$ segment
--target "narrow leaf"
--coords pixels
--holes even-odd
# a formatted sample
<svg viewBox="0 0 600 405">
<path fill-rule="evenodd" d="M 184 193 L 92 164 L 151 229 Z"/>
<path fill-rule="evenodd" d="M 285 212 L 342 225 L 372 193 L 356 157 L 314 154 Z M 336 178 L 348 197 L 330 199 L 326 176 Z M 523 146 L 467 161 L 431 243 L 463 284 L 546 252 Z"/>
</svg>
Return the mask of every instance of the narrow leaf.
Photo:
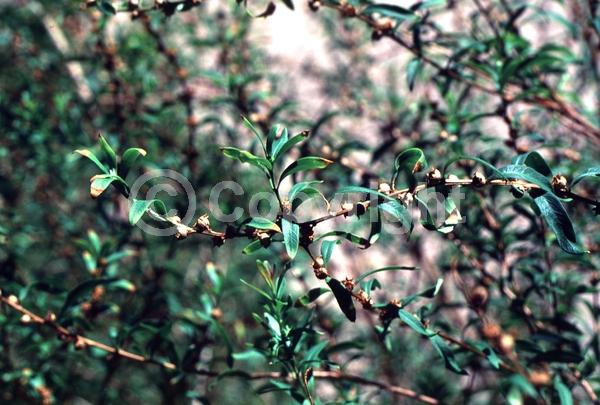
<svg viewBox="0 0 600 405">
<path fill-rule="evenodd" d="M 282 231 L 284 238 L 284 242 L 288 256 L 292 259 L 294 259 L 297 253 L 299 245 L 300 229 L 299 225 L 288 220 L 284 218 L 282 220 Z"/>
<path fill-rule="evenodd" d="M 332 161 L 323 158 L 317 157 L 304 157 L 297 160 L 288 166 L 282 173 L 280 177 L 279 182 L 280 182 L 285 178 L 295 173 L 305 171 L 323 169 L 330 165 Z"/>
<path fill-rule="evenodd" d="M 356 312 L 352 298 L 351 294 L 338 280 L 334 279 L 329 279 L 327 282 L 337 301 L 340 308 L 345 315 L 351 322 L 355 322 L 356 318 Z"/>
<path fill-rule="evenodd" d="M 87 158 L 95 164 L 103 173 L 108 174 L 109 172 L 108 168 L 103 164 L 101 163 L 94 153 L 87 149 L 80 149 L 73 152 Z"/>
<path fill-rule="evenodd" d="M 539 210 L 541 215 L 556 236 L 559 245 L 565 252 L 577 255 L 587 253 L 578 243 L 574 229 L 570 219 L 567 213 L 564 209 L 559 199 L 552 194 L 547 193 L 534 199 L 535 204 Z"/>
<path fill-rule="evenodd" d="M 246 225 L 253 228 L 265 230 L 272 230 L 276 232 L 281 232 L 281 228 L 278 225 L 271 221 L 265 218 L 255 217 L 250 220 Z"/>
</svg>

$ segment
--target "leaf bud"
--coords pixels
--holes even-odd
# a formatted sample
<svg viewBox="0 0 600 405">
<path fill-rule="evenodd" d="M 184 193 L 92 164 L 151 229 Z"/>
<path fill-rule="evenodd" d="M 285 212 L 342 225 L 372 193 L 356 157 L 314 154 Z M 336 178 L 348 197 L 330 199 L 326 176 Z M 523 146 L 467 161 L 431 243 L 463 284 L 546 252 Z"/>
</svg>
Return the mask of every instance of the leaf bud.
<svg viewBox="0 0 600 405">
<path fill-rule="evenodd" d="M 485 185 L 487 181 L 486 177 L 480 172 L 478 172 L 478 171 L 474 173 L 472 177 L 472 184 L 476 187 L 480 187 Z"/>
<path fill-rule="evenodd" d="M 562 174 L 558 174 L 553 177 L 551 182 L 553 189 L 556 193 L 557 195 L 562 196 L 566 195 L 569 191 L 568 182 L 565 176 L 561 175 Z"/>
<path fill-rule="evenodd" d="M 314 273 L 317 278 L 323 280 L 321 279 L 325 279 L 330 275 L 325 267 L 317 267 L 319 268 L 314 268 Z"/>
<path fill-rule="evenodd" d="M 210 224 L 209 217 L 206 213 L 198 218 L 195 225 L 195 229 L 199 232 L 203 232 L 208 229 L 210 229 Z"/>
<path fill-rule="evenodd" d="M 469 302 L 472 307 L 477 308 L 481 308 L 485 306 L 488 300 L 489 296 L 488 290 L 484 286 L 480 285 L 472 290 L 469 296 Z"/>
<path fill-rule="evenodd" d="M 391 191 L 391 188 L 389 184 L 387 183 L 380 183 L 379 186 L 378 190 L 380 193 L 387 194 Z"/>
<path fill-rule="evenodd" d="M 432 167 L 427 173 L 426 178 L 428 187 L 434 186 L 440 184 L 443 180 L 443 178 L 441 172 L 436 168 Z"/>
</svg>

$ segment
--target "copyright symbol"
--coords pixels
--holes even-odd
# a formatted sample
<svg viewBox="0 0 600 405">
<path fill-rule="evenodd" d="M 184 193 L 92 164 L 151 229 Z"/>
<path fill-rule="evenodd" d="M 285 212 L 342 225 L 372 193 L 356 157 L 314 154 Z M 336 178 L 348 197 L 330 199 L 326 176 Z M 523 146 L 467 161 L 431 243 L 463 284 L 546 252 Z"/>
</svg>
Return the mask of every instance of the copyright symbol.
<svg viewBox="0 0 600 405">
<path fill-rule="evenodd" d="M 144 174 L 136 179 L 131 188 L 129 199 L 130 207 L 134 199 L 139 200 L 150 200 L 157 199 L 160 193 L 167 193 L 170 197 L 175 197 L 181 194 L 185 194 L 187 201 L 187 207 L 184 215 L 181 220 L 181 223 L 186 224 L 190 223 L 196 211 L 196 198 L 194 190 L 191 184 L 186 177 L 176 171 L 175 170 L 153 170 Z M 177 228 L 173 225 L 165 228 L 161 228 L 150 224 L 141 219 L 135 224 L 145 232 L 154 236 L 171 236 L 177 234 Z M 164 215 L 167 217 L 177 215 L 176 210 L 171 210 Z M 145 193 L 141 192 L 142 187 L 149 182 L 151 184 Z"/>
</svg>

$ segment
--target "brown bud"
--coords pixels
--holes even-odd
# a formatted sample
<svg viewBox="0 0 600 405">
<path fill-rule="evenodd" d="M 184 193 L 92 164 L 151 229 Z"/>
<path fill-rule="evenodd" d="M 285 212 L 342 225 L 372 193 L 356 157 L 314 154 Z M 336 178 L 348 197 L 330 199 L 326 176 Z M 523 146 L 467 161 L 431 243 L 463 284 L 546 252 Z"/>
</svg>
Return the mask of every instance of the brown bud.
<svg viewBox="0 0 600 405">
<path fill-rule="evenodd" d="M 373 301 L 364 290 L 360 290 L 357 294 L 357 298 L 358 300 L 362 305 L 364 309 L 372 309 L 373 305 Z"/>
<path fill-rule="evenodd" d="M 436 168 L 432 167 L 427 173 L 426 178 L 428 187 L 434 186 L 440 184 L 443 180 L 443 178 L 441 172 Z"/>
<path fill-rule="evenodd" d="M 236 233 L 236 229 L 235 227 L 231 225 L 227 225 L 225 231 L 225 237 L 226 239 L 230 239 L 234 237 Z"/>
<path fill-rule="evenodd" d="M 308 5 L 309 5 L 310 10 L 314 12 L 318 11 L 321 6 L 321 1 L 317 0 L 311 0 Z"/>
<path fill-rule="evenodd" d="M 352 17 L 356 16 L 356 10 L 354 6 L 350 5 L 343 5 L 340 10 L 341 14 L 345 17 Z"/>
<path fill-rule="evenodd" d="M 568 182 L 566 178 L 562 175 L 560 174 L 556 174 L 552 179 L 551 183 L 554 190 L 557 194 L 558 195 L 564 195 L 568 193 L 569 191 Z"/>
<path fill-rule="evenodd" d="M 291 214 L 292 210 L 292 205 L 290 201 L 286 198 L 287 199 L 283 199 L 281 204 L 282 210 L 284 215 L 288 215 Z"/>
<path fill-rule="evenodd" d="M 198 218 L 195 225 L 195 229 L 199 232 L 203 232 L 208 229 L 210 229 L 210 224 L 209 217 L 206 213 Z"/>
<path fill-rule="evenodd" d="M 198 125 L 200 121 L 198 117 L 194 115 L 190 115 L 187 119 L 187 125 L 191 127 L 194 127 Z"/>
<path fill-rule="evenodd" d="M 376 41 L 380 40 L 383 36 L 383 31 L 379 30 L 374 30 L 371 35 L 371 39 L 374 41 Z"/>
<path fill-rule="evenodd" d="M 349 202 L 345 202 L 347 203 L 343 203 L 341 207 L 343 211 L 351 212 L 353 210 L 354 206 L 355 205 Z"/>
<path fill-rule="evenodd" d="M 379 186 L 378 191 L 381 193 L 386 194 L 390 192 L 391 190 L 391 188 L 389 184 L 387 183 L 381 183 Z"/>
<path fill-rule="evenodd" d="M 474 186 L 476 187 L 480 187 L 485 185 L 487 181 L 486 177 L 480 172 L 475 172 L 472 177 L 472 181 Z"/>
<path fill-rule="evenodd" d="M 90 312 L 92 308 L 92 304 L 90 302 L 86 301 L 80 305 L 80 310 L 85 314 L 86 314 Z"/>
<path fill-rule="evenodd" d="M 223 245 L 224 243 L 224 237 L 220 236 L 215 236 L 212 238 L 213 244 L 215 247 L 219 247 Z"/>
<path fill-rule="evenodd" d="M 265 232 L 262 232 L 257 235 L 260 242 L 263 247 L 267 247 L 269 246 L 271 242 L 271 238 L 269 234 Z"/>
<path fill-rule="evenodd" d="M 56 322 L 57 316 L 52 312 L 47 312 L 46 316 L 44 317 L 44 321 L 48 323 L 52 323 Z"/>
<path fill-rule="evenodd" d="M 358 202 L 356 205 L 356 213 L 357 217 L 359 217 L 364 214 L 365 214 L 366 210 L 367 210 L 368 204 L 367 204 L 363 202 Z"/>
<path fill-rule="evenodd" d="M 529 380 L 534 386 L 538 387 L 545 386 L 549 385 L 551 381 L 551 377 L 549 373 L 547 371 L 543 370 L 534 370 L 536 371 L 531 371 L 529 374 Z"/>
<path fill-rule="evenodd" d="M 215 319 L 221 319 L 223 315 L 223 313 L 221 309 L 217 307 L 214 307 L 211 312 L 211 316 Z"/>
<path fill-rule="evenodd" d="M 487 323 L 483 325 L 482 330 L 482 334 L 486 339 L 490 340 L 494 340 L 498 338 L 502 333 L 502 330 L 498 324 L 492 323 Z"/>
<path fill-rule="evenodd" d="M 319 279 L 324 279 L 328 277 L 329 275 L 327 269 L 324 267 L 317 267 L 319 268 L 314 268 L 314 272 L 315 276 Z"/>
<path fill-rule="evenodd" d="M 87 345 L 85 341 L 82 337 L 78 336 L 77 336 L 74 343 L 74 346 L 76 350 L 80 350 L 85 349 Z"/>
<path fill-rule="evenodd" d="M 469 296 L 469 303 L 472 307 L 476 308 L 480 308 L 484 307 L 488 300 L 489 296 L 488 290 L 484 286 L 480 285 L 472 290 Z"/>
<path fill-rule="evenodd" d="M 322 267 L 324 266 L 324 261 L 322 257 L 321 256 L 317 256 L 319 257 L 316 257 L 312 265 L 314 270 Z"/>
<path fill-rule="evenodd" d="M 351 278 L 346 277 L 345 279 L 341 281 L 341 283 L 347 290 L 351 291 L 354 289 L 355 285 L 354 280 Z"/>
<path fill-rule="evenodd" d="M 96 286 L 93 291 L 92 294 L 91 298 L 93 302 L 97 302 L 101 300 L 105 293 L 105 288 L 102 286 Z"/>
<path fill-rule="evenodd" d="M 503 334 L 502 334 L 498 340 L 498 347 L 502 353 L 507 354 L 509 354 L 513 352 L 515 344 L 515 340 L 514 338 L 511 334 L 505 333 Z"/>
<path fill-rule="evenodd" d="M 176 73 L 179 79 L 185 80 L 188 76 L 188 71 L 184 68 L 179 68 Z"/>
</svg>

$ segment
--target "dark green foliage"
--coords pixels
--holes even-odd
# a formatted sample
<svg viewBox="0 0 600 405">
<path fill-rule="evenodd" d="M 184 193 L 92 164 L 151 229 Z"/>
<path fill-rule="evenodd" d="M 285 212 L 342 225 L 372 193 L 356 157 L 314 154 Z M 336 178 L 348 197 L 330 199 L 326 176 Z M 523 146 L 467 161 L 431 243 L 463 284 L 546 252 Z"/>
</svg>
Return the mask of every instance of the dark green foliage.
<svg viewBox="0 0 600 405">
<path fill-rule="evenodd" d="M 598 189 L 600 133 L 600 5 L 592 1 L 440 1 L 391 2 L 358 0 L 114 1 L 44 1 L 0 4 L 0 398 L 2 403 L 245 403 L 355 404 L 360 403 L 555 404 L 595 403 L 600 394 Z M 296 32 L 295 20 L 319 25 L 318 34 Z M 295 50 L 291 57 L 270 45 L 273 37 Z M 213 194 L 225 180 L 239 185 Z M 299 34 L 296 45 L 281 33 Z"/>
</svg>

